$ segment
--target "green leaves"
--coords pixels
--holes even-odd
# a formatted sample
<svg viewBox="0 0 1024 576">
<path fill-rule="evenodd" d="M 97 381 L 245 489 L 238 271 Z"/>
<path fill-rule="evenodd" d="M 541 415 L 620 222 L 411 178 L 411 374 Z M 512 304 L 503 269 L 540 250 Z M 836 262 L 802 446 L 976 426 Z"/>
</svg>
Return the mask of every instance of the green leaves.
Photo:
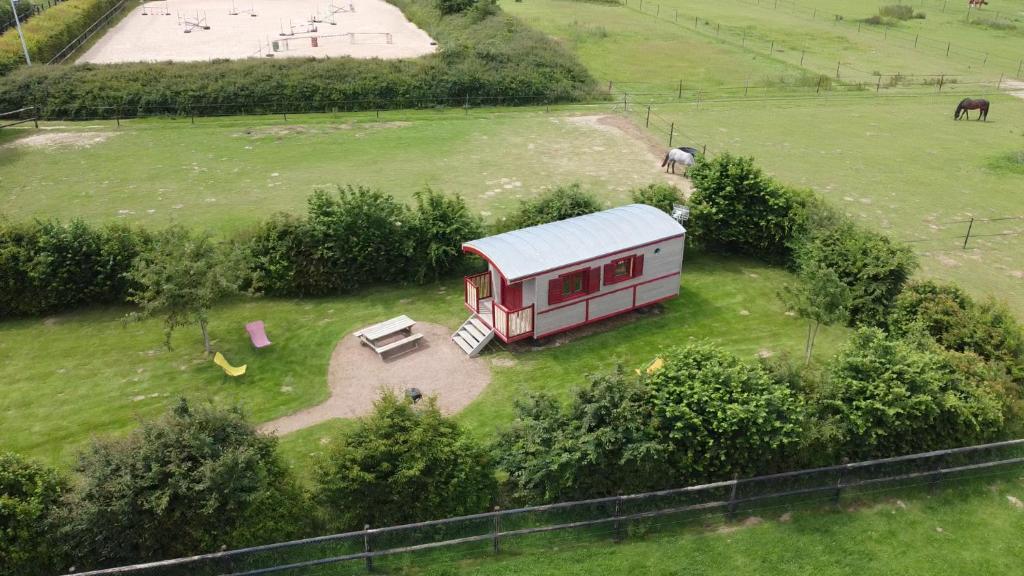
<svg viewBox="0 0 1024 576">
<path fill-rule="evenodd" d="M 56 531 L 60 506 L 68 487 L 67 480 L 56 471 L 12 453 L 0 453 L 0 574 L 37 575 L 50 574 L 58 572 Z"/>
<path fill-rule="evenodd" d="M 518 209 L 500 226 L 500 230 L 513 230 L 558 221 L 599 211 L 603 209 L 596 197 L 582 190 L 580 184 L 575 183 L 565 186 L 560 186 L 534 199 L 521 201 Z"/>
<path fill-rule="evenodd" d="M 316 487 L 313 495 L 327 516 L 326 521 L 332 529 L 343 530 L 360 529 L 366 524 L 382 526 L 486 511 L 496 494 L 496 484 L 489 455 L 453 421 L 441 415 L 432 398 L 415 407 L 387 390 L 375 404 L 374 413 L 360 420 L 357 427 L 336 437 L 315 470 Z"/>
</svg>

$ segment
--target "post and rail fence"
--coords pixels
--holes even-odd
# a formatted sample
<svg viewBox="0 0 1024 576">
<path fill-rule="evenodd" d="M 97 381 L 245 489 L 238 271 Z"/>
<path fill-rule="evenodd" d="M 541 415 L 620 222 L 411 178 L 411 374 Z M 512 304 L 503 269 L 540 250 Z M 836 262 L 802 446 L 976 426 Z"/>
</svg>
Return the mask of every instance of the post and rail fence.
<svg viewBox="0 0 1024 576">
<path fill-rule="evenodd" d="M 76 576 L 210 576 L 214 575 L 253 576 L 260 574 L 361 574 L 392 562 L 416 560 L 418 565 L 444 560 L 443 550 L 450 554 L 493 555 L 529 547 L 544 547 L 560 536 L 580 538 L 590 544 L 618 542 L 635 532 L 648 532 L 659 527 L 705 523 L 712 518 L 731 519 L 761 510 L 785 510 L 800 506 L 836 506 L 851 498 L 863 499 L 905 491 L 932 491 L 945 484 L 1016 474 L 1024 468 L 1024 439 L 1020 439 L 748 478 L 740 478 L 675 489 L 511 509 L 498 508 L 484 513 L 397 526 L 375 528 L 365 525 L 364 530 L 135 565 L 84 572 Z"/>
</svg>

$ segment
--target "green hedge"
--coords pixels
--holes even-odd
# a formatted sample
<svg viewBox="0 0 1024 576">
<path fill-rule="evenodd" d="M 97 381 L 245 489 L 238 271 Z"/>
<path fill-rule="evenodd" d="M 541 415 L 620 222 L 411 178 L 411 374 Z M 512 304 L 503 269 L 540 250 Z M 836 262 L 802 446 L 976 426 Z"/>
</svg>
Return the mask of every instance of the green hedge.
<svg viewBox="0 0 1024 576">
<path fill-rule="evenodd" d="M 83 33 L 86 29 L 117 4 L 119 0 L 68 0 L 41 13 L 24 24 L 22 28 L 30 55 L 34 63 L 42 64 L 49 61 L 73 40 Z M 5 74 L 24 63 L 21 45 L 16 30 L 10 29 L 0 36 L 0 74 Z"/>
<path fill-rule="evenodd" d="M 575 57 L 546 36 L 499 12 L 481 17 L 474 12 L 443 17 L 429 0 L 392 0 L 415 23 L 429 32 L 442 48 L 437 53 L 410 60 L 389 60 L 344 58 L 218 61 L 182 63 L 38 66 L 18 69 L 0 81 L 0 110 L 39 105 L 43 117 L 62 119 L 166 114 L 173 115 L 205 115 L 420 107 L 442 105 L 523 104 L 586 99 L 597 94 L 597 84 Z"/>
</svg>

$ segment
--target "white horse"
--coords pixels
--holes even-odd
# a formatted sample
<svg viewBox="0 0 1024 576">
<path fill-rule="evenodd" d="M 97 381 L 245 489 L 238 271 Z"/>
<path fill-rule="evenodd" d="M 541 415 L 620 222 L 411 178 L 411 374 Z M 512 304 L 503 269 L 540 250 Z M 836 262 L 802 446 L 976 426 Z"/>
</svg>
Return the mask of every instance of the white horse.
<svg viewBox="0 0 1024 576">
<path fill-rule="evenodd" d="M 677 148 L 672 148 L 666 155 L 661 166 L 666 168 L 666 174 L 670 170 L 674 175 L 676 162 L 684 164 L 684 175 L 688 174 L 688 168 L 694 164 L 695 160 L 693 154 L 687 151 Z"/>
</svg>

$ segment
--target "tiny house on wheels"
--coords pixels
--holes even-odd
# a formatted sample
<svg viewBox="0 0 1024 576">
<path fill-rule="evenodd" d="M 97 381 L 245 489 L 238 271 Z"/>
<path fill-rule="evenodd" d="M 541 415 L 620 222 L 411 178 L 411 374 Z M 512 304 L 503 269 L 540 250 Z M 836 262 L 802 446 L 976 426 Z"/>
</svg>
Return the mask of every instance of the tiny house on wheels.
<svg viewBox="0 0 1024 576">
<path fill-rule="evenodd" d="M 453 336 L 453 341 L 471 356 L 478 354 L 494 336 L 507 343 L 529 338 L 539 339 L 678 296 L 686 230 L 673 217 L 654 207 L 635 204 L 560 221 L 513 231 L 464 243 L 462 251 L 479 255 L 488 263 L 488 271 L 465 278 L 464 303 L 472 314 Z"/>
</svg>

